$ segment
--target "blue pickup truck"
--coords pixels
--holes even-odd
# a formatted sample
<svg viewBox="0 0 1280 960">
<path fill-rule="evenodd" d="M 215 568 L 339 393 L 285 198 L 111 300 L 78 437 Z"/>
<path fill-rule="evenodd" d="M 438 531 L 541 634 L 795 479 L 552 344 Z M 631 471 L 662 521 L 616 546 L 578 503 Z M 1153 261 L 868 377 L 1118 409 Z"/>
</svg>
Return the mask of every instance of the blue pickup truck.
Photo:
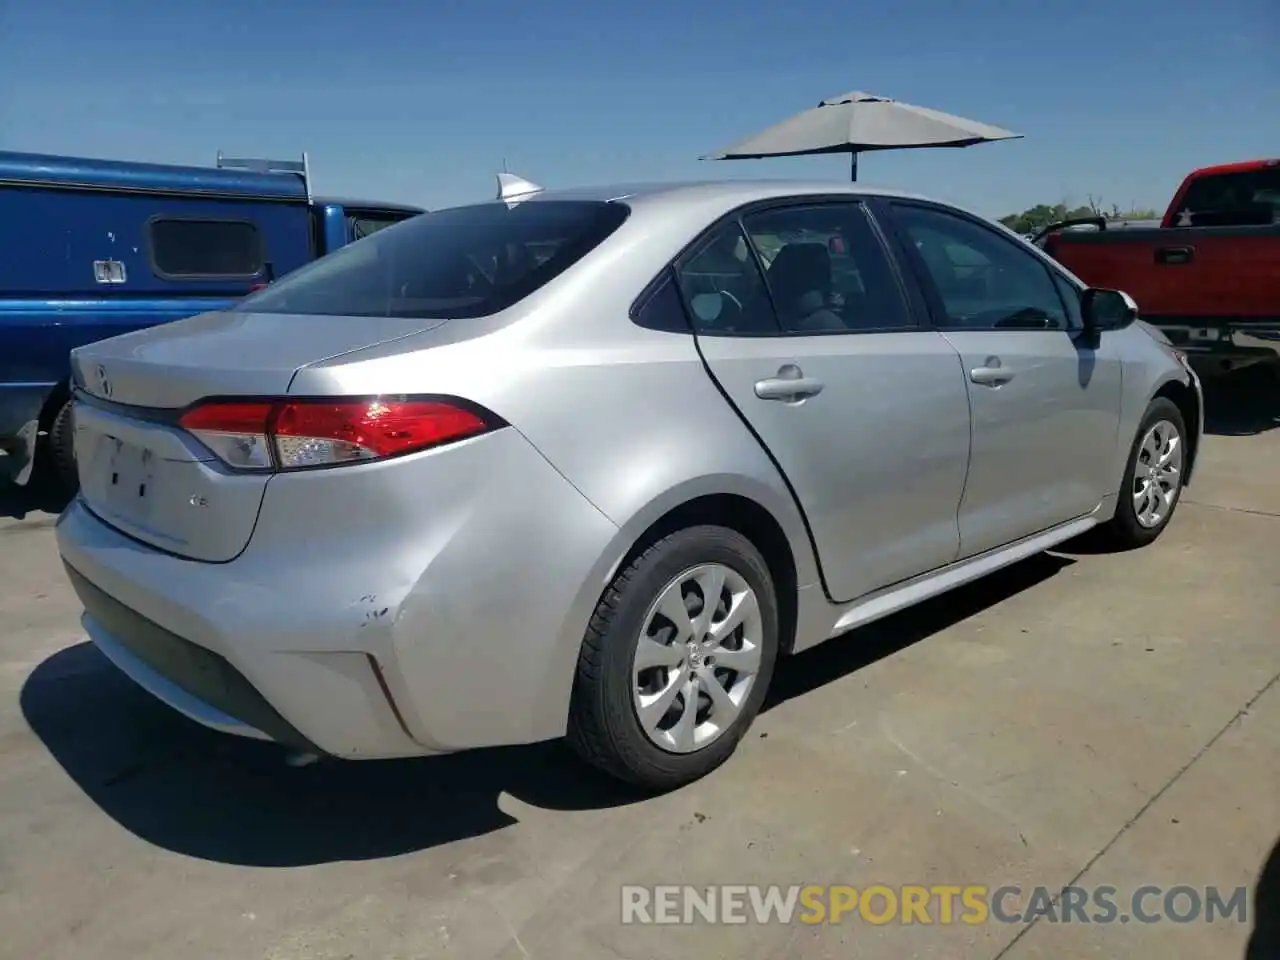
<svg viewBox="0 0 1280 960">
<path fill-rule="evenodd" d="M 69 351 L 82 344 L 226 306 L 255 289 L 351 241 L 425 211 L 394 203 L 320 199 L 312 195 L 308 160 L 278 161 L 228 158 L 219 153 L 214 167 L 190 167 L 0 152 L 0 476 L 27 484 L 36 465 L 54 482 L 71 489 L 75 482 L 68 399 Z"/>
</svg>

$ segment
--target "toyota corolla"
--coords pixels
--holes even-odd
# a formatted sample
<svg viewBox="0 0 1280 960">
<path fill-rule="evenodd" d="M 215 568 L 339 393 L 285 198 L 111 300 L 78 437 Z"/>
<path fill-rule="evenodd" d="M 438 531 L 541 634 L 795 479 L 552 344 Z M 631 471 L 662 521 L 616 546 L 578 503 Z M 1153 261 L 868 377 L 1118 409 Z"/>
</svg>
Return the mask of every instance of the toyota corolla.
<svg viewBox="0 0 1280 960">
<path fill-rule="evenodd" d="M 73 352 L 75 449 L 82 489 L 58 521 L 57 540 L 93 643 L 123 671 L 172 708 L 205 725 L 313 754 L 355 759 L 415 756 L 562 737 L 605 771 L 656 790 L 701 777 L 729 757 L 760 707 L 778 660 L 1086 532 L 1127 548 L 1152 542 L 1169 523 L 1196 458 L 1203 416 L 1199 384 L 1181 356 L 1136 319 L 1136 305 L 1119 291 L 1092 289 L 1005 229 L 948 204 L 851 185 L 737 182 L 552 191 L 503 175 L 497 200 L 433 212 L 391 227 L 285 277 L 230 309 L 90 344 Z"/>
</svg>

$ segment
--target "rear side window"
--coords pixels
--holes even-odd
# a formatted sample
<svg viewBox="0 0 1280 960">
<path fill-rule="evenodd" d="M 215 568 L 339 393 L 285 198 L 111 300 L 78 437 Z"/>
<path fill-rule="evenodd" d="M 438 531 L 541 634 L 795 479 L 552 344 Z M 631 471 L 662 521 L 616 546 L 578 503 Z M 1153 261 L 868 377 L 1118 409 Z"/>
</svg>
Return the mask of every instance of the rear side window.
<svg viewBox="0 0 1280 960">
<path fill-rule="evenodd" d="M 164 278 L 249 278 L 258 276 L 263 268 L 263 247 L 257 227 L 252 222 L 156 218 L 150 222 L 149 239 L 154 272 Z"/>
<path fill-rule="evenodd" d="M 743 223 L 764 265 L 767 285 L 783 331 L 799 334 L 910 330 L 917 326 L 908 311 L 887 253 L 859 203 L 843 202 L 770 210 L 746 216 Z"/>
<path fill-rule="evenodd" d="M 393 225 L 304 267 L 236 305 L 235 310 L 273 313 L 449 319 L 488 316 L 519 302 L 588 254 L 626 220 L 630 208 L 615 202 L 535 200 L 510 206 L 498 201 L 430 212 Z"/>
<path fill-rule="evenodd" d="M 748 240 L 737 222 L 729 222 L 717 227 L 678 267 L 678 279 L 689 317 L 696 332 L 705 336 L 778 336 L 781 331 L 756 259 Z"/>
<path fill-rule="evenodd" d="M 633 320 L 638 326 L 657 331 L 677 333 L 691 333 L 691 328 L 679 290 L 671 272 L 667 271 L 647 295 L 642 296 L 632 314 Z"/>
</svg>

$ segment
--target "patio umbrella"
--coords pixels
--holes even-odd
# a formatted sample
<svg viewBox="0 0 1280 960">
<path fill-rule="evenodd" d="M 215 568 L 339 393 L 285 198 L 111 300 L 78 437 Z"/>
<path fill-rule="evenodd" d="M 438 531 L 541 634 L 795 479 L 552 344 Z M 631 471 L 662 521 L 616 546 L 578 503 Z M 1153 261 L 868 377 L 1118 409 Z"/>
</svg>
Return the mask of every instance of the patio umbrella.
<svg viewBox="0 0 1280 960">
<path fill-rule="evenodd" d="M 851 179 L 857 181 L 858 154 L 878 150 L 948 147 L 964 147 L 983 142 L 1020 138 L 1020 134 L 930 109 L 856 91 L 822 101 L 817 107 L 798 114 L 703 159 L 758 159 L 770 157 L 843 153 L 851 154 Z"/>
</svg>

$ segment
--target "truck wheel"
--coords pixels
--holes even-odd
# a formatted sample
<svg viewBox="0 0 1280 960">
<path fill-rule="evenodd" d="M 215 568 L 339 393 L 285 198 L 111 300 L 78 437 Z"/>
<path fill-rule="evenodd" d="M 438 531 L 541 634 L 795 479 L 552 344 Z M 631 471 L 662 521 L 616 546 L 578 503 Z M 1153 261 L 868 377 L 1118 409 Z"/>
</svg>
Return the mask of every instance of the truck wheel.
<svg viewBox="0 0 1280 960">
<path fill-rule="evenodd" d="M 700 778 L 730 757 L 764 700 L 777 656 L 778 616 L 774 586 L 764 559 L 748 539 L 727 528 L 705 525 L 677 531 L 652 545 L 615 577 L 598 604 L 584 638 L 573 689 L 568 727 L 568 743 L 583 759 L 611 775 L 650 790 L 668 790 Z"/>
<path fill-rule="evenodd" d="M 49 477 L 60 493 L 70 496 L 74 494 L 78 487 L 78 475 L 74 451 L 74 429 L 72 404 L 69 399 L 59 410 L 48 432 L 47 443 L 50 456 L 49 469 Z"/>
<path fill-rule="evenodd" d="M 1159 397 L 1151 402 L 1138 430 L 1127 463 L 1114 517 L 1100 531 L 1109 545 L 1116 549 L 1130 549 L 1147 545 L 1157 539 L 1171 519 L 1180 498 L 1186 463 L 1187 430 L 1179 408 L 1170 399 Z"/>
</svg>

